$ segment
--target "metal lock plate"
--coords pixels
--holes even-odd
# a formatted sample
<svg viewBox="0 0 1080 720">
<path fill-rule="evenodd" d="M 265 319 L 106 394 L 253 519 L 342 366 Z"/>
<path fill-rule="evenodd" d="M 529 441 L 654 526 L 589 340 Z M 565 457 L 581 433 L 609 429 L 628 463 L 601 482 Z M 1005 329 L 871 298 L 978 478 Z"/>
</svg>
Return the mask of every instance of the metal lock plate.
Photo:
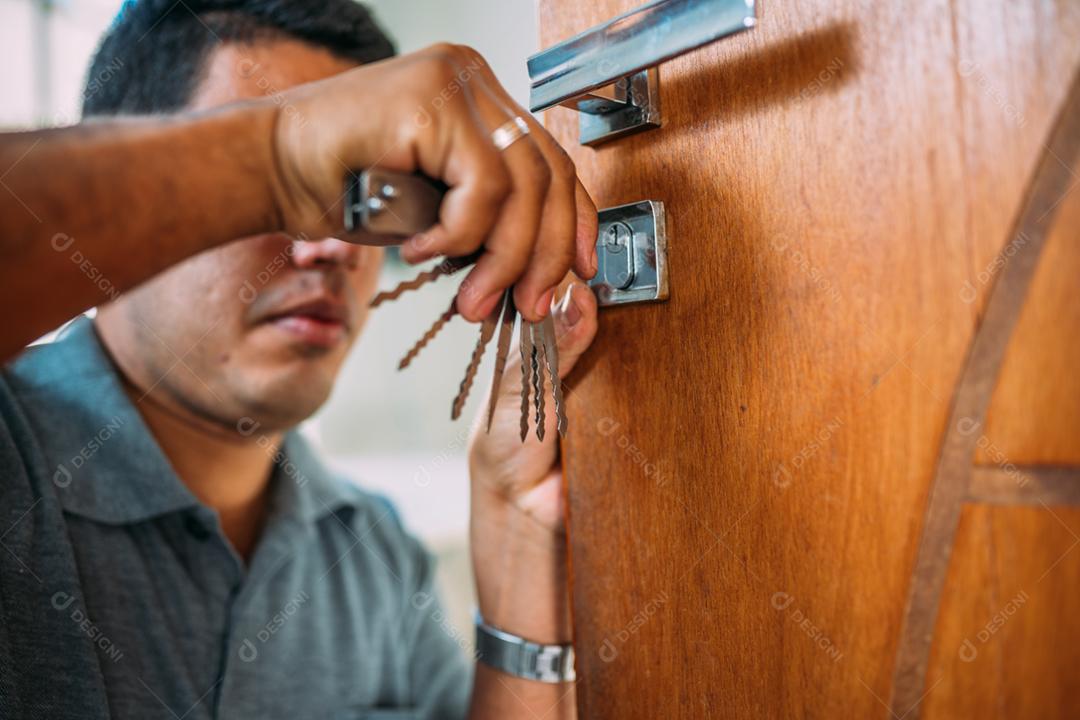
<svg viewBox="0 0 1080 720">
<path fill-rule="evenodd" d="M 599 211 L 599 230 L 597 242 L 598 266 L 597 275 L 588 283 L 594 290 L 601 306 L 666 300 L 669 294 L 666 252 L 667 248 L 664 203 L 657 201 L 642 201 Z"/>
</svg>

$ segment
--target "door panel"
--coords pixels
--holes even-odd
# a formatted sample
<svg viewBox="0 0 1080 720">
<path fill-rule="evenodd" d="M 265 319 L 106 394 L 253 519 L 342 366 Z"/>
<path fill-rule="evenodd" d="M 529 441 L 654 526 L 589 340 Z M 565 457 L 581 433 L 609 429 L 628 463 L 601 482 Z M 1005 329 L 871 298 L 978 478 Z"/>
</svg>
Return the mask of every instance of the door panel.
<svg viewBox="0 0 1080 720">
<path fill-rule="evenodd" d="M 923 716 L 929 719 L 1080 717 L 1080 694 L 1075 690 L 1076 669 L 1080 663 L 1080 618 L 1075 611 L 1075 599 L 1080 593 L 1080 563 L 1070 559 L 1080 528 L 1080 511 L 1076 508 L 1011 508 L 969 506 L 964 511 L 956 537 L 949 582 L 943 597 L 928 675 L 928 687 L 935 688 L 926 697 Z"/>
<path fill-rule="evenodd" d="M 565 107 L 549 111 L 546 122 L 570 151 L 600 208 L 650 198 L 667 206 L 671 299 L 663 305 L 605 308 L 595 349 L 575 372 L 569 389 L 570 433 L 565 442 L 580 713 L 584 718 L 889 717 L 895 668 L 924 518 L 956 386 L 994 283 L 978 284 L 970 301 L 963 290 L 1005 245 L 1077 62 L 1080 9 L 1074 3 L 885 3 L 817 1 L 766 5 L 755 29 L 661 66 L 663 128 L 592 149 L 577 147 L 577 117 Z M 542 43 L 549 45 L 636 6 L 633 0 L 540 0 Z M 1001 100 L 1021 108 L 1023 122 Z"/>
</svg>

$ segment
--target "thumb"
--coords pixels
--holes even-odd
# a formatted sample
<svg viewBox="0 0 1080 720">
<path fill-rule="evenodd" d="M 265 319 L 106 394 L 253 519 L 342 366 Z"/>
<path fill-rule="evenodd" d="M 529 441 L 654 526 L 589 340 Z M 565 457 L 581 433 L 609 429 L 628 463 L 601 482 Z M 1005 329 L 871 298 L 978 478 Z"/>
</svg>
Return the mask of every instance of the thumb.
<svg viewBox="0 0 1080 720">
<path fill-rule="evenodd" d="M 570 372 L 578 360 L 591 344 L 596 334 L 598 325 L 596 300 L 592 291 L 580 283 L 575 282 L 570 284 L 561 300 L 553 307 L 552 316 L 559 358 L 559 374 L 562 379 Z M 511 352 L 501 380 L 499 391 L 500 396 L 520 397 L 524 378 L 518 350 L 514 348 Z M 523 323 L 520 331 L 525 331 Z"/>
<path fill-rule="evenodd" d="M 598 327 L 597 302 L 593 292 L 582 284 L 574 282 L 568 286 L 564 296 L 553 311 L 553 318 L 556 334 L 559 357 L 559 376 L 565 377 L 594 340 Z"/>
</svg>

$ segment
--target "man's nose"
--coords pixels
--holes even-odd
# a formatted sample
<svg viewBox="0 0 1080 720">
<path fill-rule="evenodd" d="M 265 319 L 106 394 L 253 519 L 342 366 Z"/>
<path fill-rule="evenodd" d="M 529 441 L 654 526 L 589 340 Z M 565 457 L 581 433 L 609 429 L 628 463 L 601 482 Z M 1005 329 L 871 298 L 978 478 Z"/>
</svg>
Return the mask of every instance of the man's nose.
<svg viewBox="0 0 1080 720">
<path fill-rule="evenodd" d="M 349 270 L 358 268 L 362 247 L 334 238 L 324 238 L 310 241 L 300 240 L 294 241 L 293 252 L 293 262 L 296 267 L 303 269 L 314 268 L 320 265 L 339 265 Z"/>
</svg>

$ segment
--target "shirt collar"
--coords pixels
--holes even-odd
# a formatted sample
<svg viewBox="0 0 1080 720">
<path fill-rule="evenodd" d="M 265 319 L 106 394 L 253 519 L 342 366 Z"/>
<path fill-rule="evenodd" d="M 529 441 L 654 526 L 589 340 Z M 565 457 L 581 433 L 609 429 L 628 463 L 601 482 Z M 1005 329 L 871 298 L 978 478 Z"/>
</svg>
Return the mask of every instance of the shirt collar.
<svg viewBox="0 0 1080 720">
<path fill-rule="evenodd" d="M 125 524 L 141 522 L 157 516 L 202 506 L 177 475 L 124 389 L 118 370 L 105 350 L 90 319 L 80 317 L 67 326 L 55 342 L 29 350 L 15 365 L 24 408 L 37 428 L 51 476 L 64 510 L 102 523 Z M 275 457 L 276 470 L 271 501 L 276 515 L 288 516 L 309 524 L 361 501 L 362 492 L 330 474 L 297 431 L 289 431 Z"/>
<path fill-rule="evenodd" d="M 274 500 L 277 512 L 295 517 L 305 523 L 311 524 L 343 510 L 353 511 L 363 502 L 363 494 L 359 489 L 330 472 L 319 459 L 308 443 L 296 430 L 286 433 L 276 459 L 276 464 Z"/>
</svg>

